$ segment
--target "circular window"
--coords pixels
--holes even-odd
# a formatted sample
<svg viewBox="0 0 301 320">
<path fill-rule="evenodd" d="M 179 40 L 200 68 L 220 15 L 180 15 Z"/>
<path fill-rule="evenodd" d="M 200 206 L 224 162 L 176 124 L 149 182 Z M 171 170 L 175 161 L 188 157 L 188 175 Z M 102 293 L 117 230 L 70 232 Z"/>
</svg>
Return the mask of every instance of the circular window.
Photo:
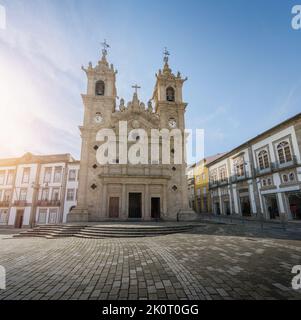
<svg viewBox="0 0 301 320">
<path fill-rule="evenodd" d="M 172 170 L 175 171 L 176 171 L 176 167 L 172 167 Z"/>
<path fill-rule="evenodd" d="M 177 191 L 178 189 L 178 188 L 175 184 L 172 188 L 173 191 Z"/>
</svg>

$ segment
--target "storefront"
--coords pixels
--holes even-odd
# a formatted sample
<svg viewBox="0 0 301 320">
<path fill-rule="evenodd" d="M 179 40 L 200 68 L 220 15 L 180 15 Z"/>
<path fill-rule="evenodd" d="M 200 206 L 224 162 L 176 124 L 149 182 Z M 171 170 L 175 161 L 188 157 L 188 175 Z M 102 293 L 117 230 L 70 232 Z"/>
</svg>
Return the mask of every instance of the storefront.
<svg viewBox="0 0 301 320">
<path fill-rule="evenodd" d="M 290 192 L 286 194 L 288 202 L 290 212 L 292 220 L 301 220 L 301 192 L 299 191 L 295 192 Z"/>
</svg>

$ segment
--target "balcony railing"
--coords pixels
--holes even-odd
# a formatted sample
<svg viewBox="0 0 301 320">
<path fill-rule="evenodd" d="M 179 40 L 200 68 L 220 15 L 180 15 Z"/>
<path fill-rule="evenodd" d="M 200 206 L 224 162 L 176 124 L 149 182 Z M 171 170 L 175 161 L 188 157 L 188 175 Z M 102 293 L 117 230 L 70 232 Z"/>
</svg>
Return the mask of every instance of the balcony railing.
<svg viewBox="0 0 301 320">
<path fill-rule="evenodd" d="M 298 165 L 298 161 L 296 156 L 293 156 L 291 161 L 283 163 L 280 163 L 280 161 L 272 162 L 270 162 L 270 166 L 267 168 L 262 169 L 258 168 L 255 168 L 255 175 L 258 176 L 263 175 L 277 171 L 284 168 L 292 167 Z"/>
<path fill-rule="evenodd" d="M 42 207 L 60 207 L 61 203 L 60 200 L 40 200 L 37 202 L 37 206 Z"/>
<path fill-rule="evenodd" d="M 230 181 L 233 183 L 237 183 L 237 182 L 252 178 L 252 176 L 247 170 L 244 175 L 240 176 L 235 175 L 231 176 Z"/>
<path fill-rule="evenodd" d="M 25 200 L 16 200 L 18 201 L 14 201 L 14 206 L 19 207 L 23 207 L 27 206 L 27 201 Z"/>
<path fill-rule="evenodd" d="M 9 207 L 10 201 L 0 201 L 0 207 L 3 208 Z"/>
</svg>

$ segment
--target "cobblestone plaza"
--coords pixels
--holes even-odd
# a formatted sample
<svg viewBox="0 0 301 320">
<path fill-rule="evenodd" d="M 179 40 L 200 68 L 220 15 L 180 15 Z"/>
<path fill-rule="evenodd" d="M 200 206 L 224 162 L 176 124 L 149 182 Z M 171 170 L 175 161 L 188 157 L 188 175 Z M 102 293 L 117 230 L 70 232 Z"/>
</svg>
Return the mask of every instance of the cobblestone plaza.
<svg viewBox="0 0 301 320">
<path fill-rule="evenodd" d="M 194 300 L 229 299 L 301 299 L 301 291 L 293 290 L 291 284 L 294 275 L 291 273 L 293 266 L 301 264 L 301 243 L 288 233 L 271 228 L 263 233 L 258 229 L 246 226 L 215 224 L 206 224 L 187 233 L 139 239 L 92 239 L 67 238 L 50 240 L 41 238 L 16 239 L 12 237 L 12 231 L 1 231 L 0 264 L 6 268 L 7 276 L 7 290 L 0 290 L 0 299 L 26 300 L 55 299 L 97 299 L 101 300 L 114 299 L 190 299 Z"/>
</svg>

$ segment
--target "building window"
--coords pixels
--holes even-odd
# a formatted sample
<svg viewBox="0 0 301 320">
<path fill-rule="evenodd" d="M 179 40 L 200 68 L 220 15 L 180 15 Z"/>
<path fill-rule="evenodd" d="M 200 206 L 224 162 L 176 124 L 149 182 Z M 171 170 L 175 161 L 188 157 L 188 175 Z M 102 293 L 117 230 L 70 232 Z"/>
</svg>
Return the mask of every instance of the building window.
<svg viewBox="0 0 301 320">
<path fill-rule="evenodd" d="M 99 81 L 97 81 L 95 87 L 95 95 L 100 96 L 104 96 L 105 90 L 105 83 L 101 80 Z"/>
<path fill-rule="evenodd" d="M 282 177 L 284 183 L 287 183 L 289 181 L 288 178 L 287 174 L 284 174 Z"/>
<path fill-rule="evenodd" d="M 9 190 L 5 190 L 4 195 L 3 201 L 5 202 L 9 202 L 11 198 L 11 191 Z"/>
<path fill-rule="evenodd" d="M 52 182 L 56 183 L 60 183 L 61 181 L 62 171 L 62 167 L 55 167 L 54 176 L 54 181 Z"/>
<path fill-rule="evenodd" d="M 58 201 L 60 197 L 60 189 L 58 188 L 53 188 L 52 193 L 52 201 Z"/>
<path fill-rule="evenodd" d="M 218 180 L 217 172 L 216 168 L 214 171 L 213 169 L 211 176 L 211 180 L 212 184 L 216 184 Z"/>
<path fill-rule="evenodd" d="M 270 166 L 269 160 L 268 153 L 266 150 L 261 151 L 258 155 L 258 159 L 260 170 L 263 170 L 269 168 Z"/>
<path fill-rule="evenodd" d="M 22 201 L 26 201 L 27 193 L 27 189 L 23 188 L 21 190 L 20 188 L 19 200 Z"/>
<path fill-rule="evenodd" d="M 24 168 L 23 171 L 22 183 L 29 183 L 30 172 L 30 168 Z"/>
<path fill-rule="evenodd" d="M 44 188 L 43 190 L 42 188 L 42 192 L 41 199 L 43 201 L 48 201 L 49 197 L 49 190 L 48 188 Z"/>
<path fill-rule="evenodd" d="M 4 185 L 5 177 L 5 171 L 0 171 L 0 185 Z"/>
<path fill-rule="evenodd" d="M 223 167 L 221 168 L 220 169 L 220 181 L 222 182 L 226 182 L 227 180 L 227 174 L 226 169 L 227 168 Z"/>
<path fill-rule="evenodd" d="M 15 172 L 14 170 L 9 170 L 8 173 L 6 184 L 8 185 L 12 185 L 13 183 L 14 176 Z"/>
<path fill-rule="evenodd" d="M 175 91 L 172 87 L 168 87 L 166 90 L 166 100 L 170 102 L 174 102 L 175 100 Z"/>
<path fill-rule="evenodd" d="M 245 176 L 244 161 L 244 160 L 242 157 L 234 161 L 234 163 L 235 173 L 237 177 L 241 177 Z"/>
<path fill-rule="evenodd" d="M 44 173 L 44 183 L 49 183 L 51 181 L 52 169 L 51 167 L 46 167 Z"/>
<path fill-rule="evenodd" d="M 282 141 L 277 147 L 278 156 L 280 164 L 283 164 L 292 161 L 292 155 L 290 146 L 288 142 L 286 141 Z"/>
<path fill-rule="evenodd" d="M 76 170 L 74 169 L 70 170 L 69 171 L 69 176 L 68 180 L 71 181 L 75 181 L 76 179 Z"/>
<path fill-rule="evenodd" d="M 8 223 L 8 210 L 4 209 L 0 210 L 0 224 L 3 225 L 7 225 Z"/>
<path fill-rule="evenodd" d="M 294 182 L 295 180 L 295 174 L 294 173 L 290 173 L 289 176 L 289 180 L 290 182 Z"/>
<path fill-rule="evenodd" d="M 47 218 L 47 209 L 40 209 L 39 212 L 38 219 L 37 223 L 40 224 L 46 224 Z"/>
<path fill-rule="evenodd" d="M 273 183 L 271 178 L 268 178 L 267 181 L 267 182 L 270 187 Z"/>
<path fill-rule="evenodd" d="M 57 209 L 50 209 L 49 211 L 49 215 L 48 222 L 49 224 L 53 224 L 57 223 L 57 211 L 58 213 Z"/>
<path fill-rule="evenodd" d="M 68 189 L 67 192 L 67 196 L 66 200 L 69 201 L 74 201 L 74 196 L 75 190 L 73 189 Z"/>
</svg>

